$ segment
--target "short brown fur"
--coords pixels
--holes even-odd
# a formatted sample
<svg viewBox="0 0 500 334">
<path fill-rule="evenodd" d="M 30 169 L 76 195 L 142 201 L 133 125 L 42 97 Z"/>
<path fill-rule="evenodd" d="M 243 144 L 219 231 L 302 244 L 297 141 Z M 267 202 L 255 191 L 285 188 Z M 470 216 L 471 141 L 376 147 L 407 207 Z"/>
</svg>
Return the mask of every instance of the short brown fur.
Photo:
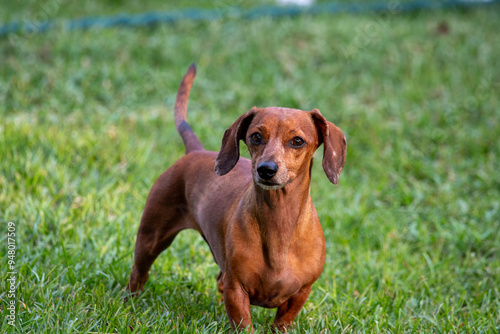
<svg viewBox="0 0 500 334">
<path fill-rule="evenodd" d="M 187 100 L 195 74 L 195 68 L 192 64 L 181 83 L 176 103 L 175 116 L 176 126 L 186 146 L 186 154 L 160 176 L 151 189 L 138 231 L 133 268 L 130 277 L 129 288 L 131 292 L 142 290 L 148 278 L 149 269 L 158 255 L 169 246 L 180 231 L 189 228 L 199 231 L 207 242 L 221 271 L 217 279 L 218 288 L 222 295 L 232 329 L 251 328 L 250 304 L 277 309 L 274 326 L 283 331 L 291 324 L 308 298 L 312 285 L 322 273 L 325 259 L 325 242 L 322 229 L 310 195 L 312 156 L 317 147 L 324 144 L 323 169 L 332 183 L 337 184 L 346 157 L 346 140 L 341 130 L 325 119 L 317 109 L 310 111 L 272 107 L 259 109 L 255 107 L 240 117 L 225 131 L 220 152 L 206 152 L 186 121 Z M 239 157 L 239 141 L 244 140 L 250 150 L 251 160 Z"/>
</svg>

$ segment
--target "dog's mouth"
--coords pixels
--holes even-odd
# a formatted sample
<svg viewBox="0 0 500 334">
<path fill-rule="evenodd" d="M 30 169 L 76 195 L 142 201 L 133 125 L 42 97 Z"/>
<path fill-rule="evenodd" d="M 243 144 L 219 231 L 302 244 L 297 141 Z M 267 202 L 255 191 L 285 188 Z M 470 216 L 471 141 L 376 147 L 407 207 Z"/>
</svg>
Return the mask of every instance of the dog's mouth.
<svg viewBox="0 0 500 334">
<path fill-rule="evenodd" d="M 260 179 L 256 181 L 257 185 L 266 190 L 278 190 L 284 188 L 285 186 L 291 182 L 291 180 L 286 181 L 288 182 L 281 183 L 277 183 Z"/>
<path fill-rule="evenodd" d="M 277 190 L 282 188 L 286 185 L 282 184 L 278 184 L 266 181 L 260 181 L 256 183 L 262 188 L 266 190 Z"/>
</svg>

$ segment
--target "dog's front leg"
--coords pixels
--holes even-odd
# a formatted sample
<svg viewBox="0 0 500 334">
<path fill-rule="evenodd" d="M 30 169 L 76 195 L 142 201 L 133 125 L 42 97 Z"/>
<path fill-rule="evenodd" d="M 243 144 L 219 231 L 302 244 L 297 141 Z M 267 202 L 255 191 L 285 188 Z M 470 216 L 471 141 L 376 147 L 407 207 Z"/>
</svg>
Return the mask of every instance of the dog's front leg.
<svg viewBox="0 0 500 334">
<path fill-rule="evenodd" d="M 279 306 L 276 315 L 273 326 L 283 332 L 285 332 L 288 326 L 290 326 L 302 308 L 306 301 L 311 291 L 312 285 L 304 287 L 297 293 L 288 299 L 286 302 Z"/>
<path fill-rule="evenodd" d="M 231 326 L 232 330 L 240 331 L 244 330 L 248 328 L 253 332 L 253 328 L 251 324 L 250 302 L 248 294 L 243 290 L 241 286 L 237 283 L 233 284 L 236 286 L 229 285 L 228 283 L 224 284 L 223 293 L 226 312 L 228 316 Z"/>
</svg>

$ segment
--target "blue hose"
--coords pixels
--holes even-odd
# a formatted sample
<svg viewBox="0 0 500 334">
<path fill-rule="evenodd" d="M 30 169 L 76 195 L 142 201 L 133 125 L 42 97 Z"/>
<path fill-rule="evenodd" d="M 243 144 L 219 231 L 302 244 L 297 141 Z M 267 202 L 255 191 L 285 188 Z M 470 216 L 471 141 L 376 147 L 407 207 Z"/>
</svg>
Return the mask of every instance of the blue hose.
<svg viewBox="0 0 500 334">
<path fill-rule="evenodd" d="M 219 19 L 226 17 L 234 17 L 251 20 L 261 17 L 276 17 L 295 16 L 303 14 L 380 12 L 388 10 L 392 6 L 388 2 L 366 3 L 345 3 L 330 2 L 314 4 L 308 7 L 286 6 L 275 6 L 271 5 L 254 7 L 249 9 L 233 8 L 229 10 L 213 9 L 199 9 L 193 8 L 176 11 L 162 12 L 152 12 L 134 15 L 124 14 L 106 17 L 89 17 L 65 21 L 60 24 L 63 29 L 69 30 L 95 28 L 104 28 L 118 26 L 132 27 L 141 26 L 148 26 L 161 23 L 170 24 L 185 20 L 198 21 L 207 21 Z M 473 7 L 484 5 L 489 5 L 500 2 L 499 0 L 448 0 L 442 1 L 422 0 L 397 3 L 396 12 L 403 12 L 435 9 Z M 58 26 L 54 21 L 36 22 L 22 22 L 15 21 L 0 26 L 0 37 L 12 33 L 24 33 L 29 34 L 42 33 Z"/>
</svg>

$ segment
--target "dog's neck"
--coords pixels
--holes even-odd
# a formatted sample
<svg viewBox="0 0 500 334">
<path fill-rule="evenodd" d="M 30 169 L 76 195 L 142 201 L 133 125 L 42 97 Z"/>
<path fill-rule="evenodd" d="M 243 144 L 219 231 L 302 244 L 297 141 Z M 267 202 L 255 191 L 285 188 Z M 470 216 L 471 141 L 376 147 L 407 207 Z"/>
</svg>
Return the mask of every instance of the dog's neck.
<svg viewBox="0 0 500 334">
<path fill-rule="evenodd" d="M 287 265 L 287 259 L 290 243 L 297 230 L 302 231 L 307 231 L 307 226 L 302 226 L 301 222 L 309 222 L 312 214 L 312 200 L 310 197 L 310 173 L 303 173 L 300 177 L 294 180 L 281 189 L 273 190 L 268 190 L 264 189 L 255 183 L 253 185 L 253 196 L 255 215 L 259 228 L 260 239 L 262 243 L 264 258 L 268 266 L 278 270 Z"/>
</svg>

